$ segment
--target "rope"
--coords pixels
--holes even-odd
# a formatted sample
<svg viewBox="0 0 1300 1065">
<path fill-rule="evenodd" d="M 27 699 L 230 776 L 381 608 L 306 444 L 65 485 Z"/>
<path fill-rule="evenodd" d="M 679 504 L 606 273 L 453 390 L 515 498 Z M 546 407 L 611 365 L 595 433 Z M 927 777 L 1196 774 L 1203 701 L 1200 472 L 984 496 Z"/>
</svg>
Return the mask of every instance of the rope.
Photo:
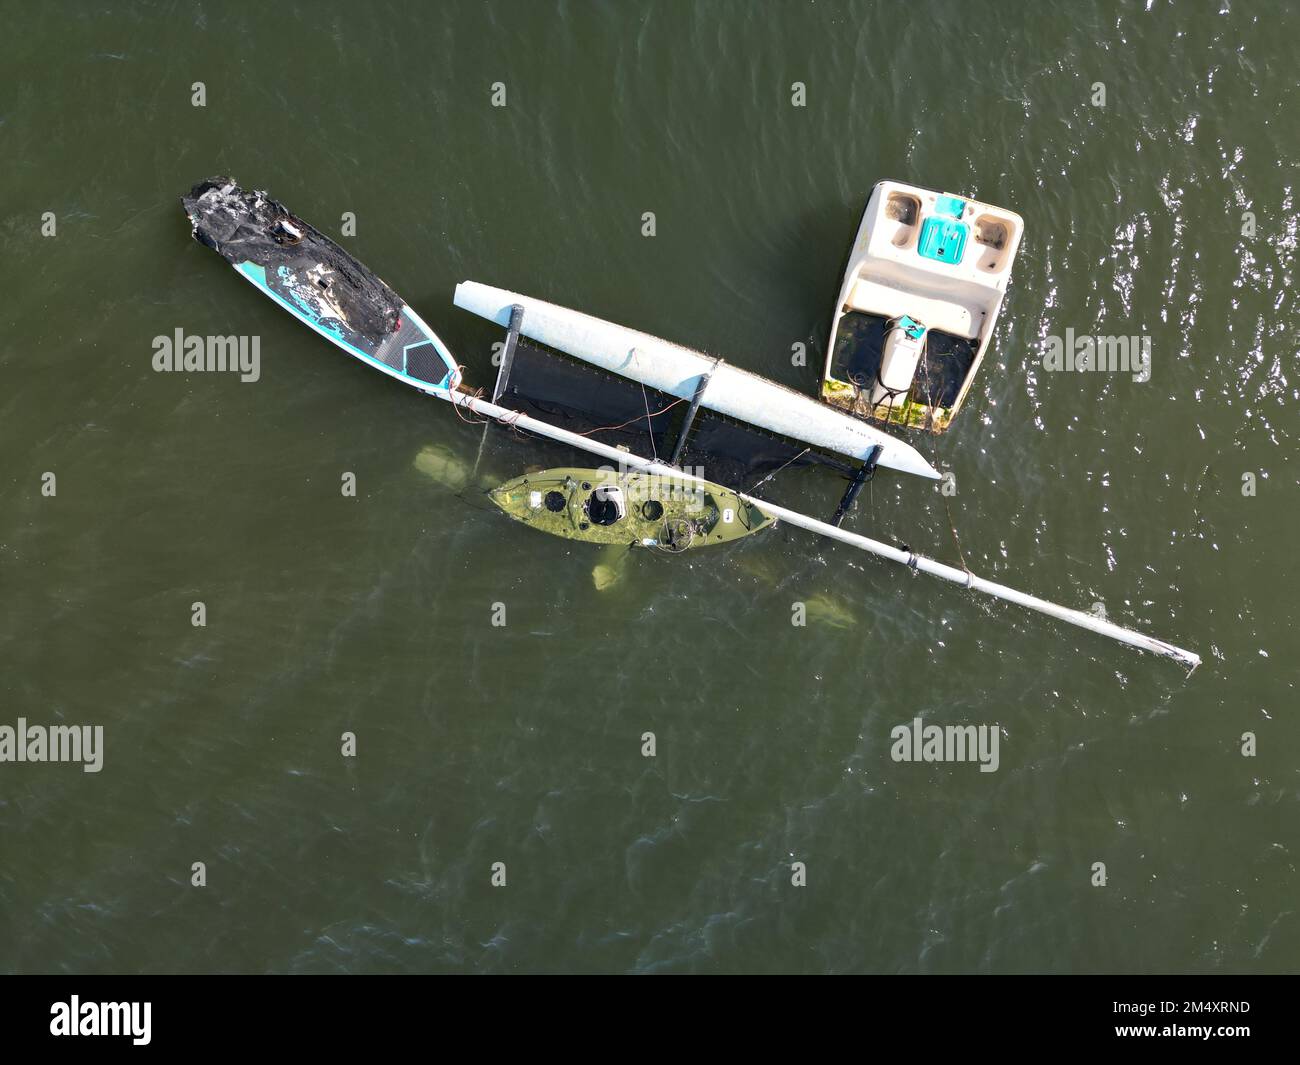
<svg viewBox="0 0 1300 1065">
<path fill-rule="evenodd" d="M 680 553 L 690 548 L 696 536 L 696 526 L 692 521 L 682 518 L 666 518 L 663 525 L 664 538 L 655 543 L 656 549 L 670 554 Z M 685 533 L 686 537 L 684 544 L 675 533 L 675 527 Z"/>
<path fill-rule="evenodd" d="M 660 416 L 678 404 L 687 401 L 683 398 L 679 398 L 652 414 L 648 412 L 647 404 L 647 415 L 637 416 L 619 425 L 598 427 L 583 433 L 578 433 L 574 435 L 586 437 L 598 432 L 613 431 L 624 428 L 643 418 L 651 418 Z"/>
<path fill-rule="evenodd" d="M 490 419 L 482 418 L 467 418 L 461 413 L 460 409 L 462 402 L 453 398 L 452 407 L 459 420 L 466 424 L 475 425 L 486 425 Z M 483 398 L 484 390 L 480 387 L 472 393 L 460 393 L 468 397 L 464 405 L 473 413 L 473 400 Z M 458 374 L 463 374 L 464 367 L 458 364 L 457 369 Z"/>
<path fill-rule="evenodd" d="M 800 459 L 811 451 L 811 447 L 806 447 L 800 452 L 781 466 L 774 470 L 758 482 L 744 494 L 751 495 L 775 476 L 784 469 Z"/>
<path fill-rule="evenodd" d="M 508 414 L 499 420 L 500 425 L 513 431 L 518 435 L 526 438 L 530 435 L 518 427 L 518 421 L 524 416 L 522 411 L 515 411 Z"/>
<path fill-rule="evenodd" d="M 654 441 L 654 435 L 650 428 L 650 420 L 651 416 L 648 404 L 648 396 L 643 382 L 641 384 L 641 389 L 647 425 L 647 429 L 652 453 L 654 459 L 657 463 L 659 459 Z"/>
</svg>

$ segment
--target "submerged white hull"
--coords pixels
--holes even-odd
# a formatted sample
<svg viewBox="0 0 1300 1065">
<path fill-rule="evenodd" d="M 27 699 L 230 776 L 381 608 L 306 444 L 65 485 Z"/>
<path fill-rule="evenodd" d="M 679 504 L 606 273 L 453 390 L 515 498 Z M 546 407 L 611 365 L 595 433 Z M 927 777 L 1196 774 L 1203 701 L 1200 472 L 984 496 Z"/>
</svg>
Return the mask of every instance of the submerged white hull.
<svg viewBox="0 0 1300 1065">
<path fill-rule="evenodd" d="M 858 459 L 867 460 L 875 447 L 880 446 L 879 465 L 938 480 L 939 474 L 914 447 L 864 422 L 781 385 L 719 361 L 703 353 L 595 317 L 495 287 L 467 281 L 457 285 L 454 304 L 508 328 L 513 305 L 524 307 L 521 334 L 596 366 L 679 398 L 692 399 L 704 375 L 713 374 L 701 402 L 703 407 L 772 432 Z"/>
</svg>

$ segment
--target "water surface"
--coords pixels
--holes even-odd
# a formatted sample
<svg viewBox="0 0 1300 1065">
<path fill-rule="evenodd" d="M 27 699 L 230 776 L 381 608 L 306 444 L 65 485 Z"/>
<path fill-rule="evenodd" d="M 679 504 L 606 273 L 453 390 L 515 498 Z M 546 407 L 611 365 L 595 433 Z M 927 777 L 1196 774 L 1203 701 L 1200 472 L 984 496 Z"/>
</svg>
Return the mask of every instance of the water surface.
<svg viewBox="0 0 1300 1065">
<path fill-rule="evenodd" d="M 1285 3 L 799 3 L 223 5 L 8 3 L 0 53 L 0 455 L 0 722 L 103 724 L 105 768 L 0 764 L 0 969 L 22 971 L 1278 971 L 1299 965 L 1296 686 L 1296 16 Z M 427 474 L 426 449 L 474 463 L 484 431 L 345 357 L 260 296 L 190 236 L 177 199 L 194 181 L 223 171 L 275 195 L 330 234 L 355 213 L 350 247 L 440 331 L 476 383 L 491 383 L 494 328 L 452 307 L 453 285 L 467 278 L 506 286 L 693 345 L 807 392 L 815 389 L 843 259 L 872 184 L 886 176 L 979 197 L 1022 213 L 1027 231 L 991 356 L 937 457 L 958 479 L 948 510 L 974 571 L 1197 649 L 1206 663 L 1188 679 L 1177 666 L 786 529 L 692 558 L 635 557 L 615 589 L 595 591 L 592 552 L 513 526 Z M 943 498 L 930 483 L 882 470 L 849 524 L 951 562 L 958 558 Z M 1001 727 L 1001 768 L 894 764 L 888 731 L 911 718 Z M 262 379 L 153 373 L 151 340 L 176 330 L 261 336 Z M 1064 332 L 1152 337 L 1152 380 L 1044 372 L 1042 342 Z M 481 476 L 516 476 L 531 451 L 510 441 L 484 452 Z M 794 502 L 829 515 L 840 485 L 816 476 L 794 485 Z M 804 629 L 790 625 L 794 601 L 822 603 Z M 807 887 L 791 886 L 791 862 L 807 863 Z"/>
</svg>

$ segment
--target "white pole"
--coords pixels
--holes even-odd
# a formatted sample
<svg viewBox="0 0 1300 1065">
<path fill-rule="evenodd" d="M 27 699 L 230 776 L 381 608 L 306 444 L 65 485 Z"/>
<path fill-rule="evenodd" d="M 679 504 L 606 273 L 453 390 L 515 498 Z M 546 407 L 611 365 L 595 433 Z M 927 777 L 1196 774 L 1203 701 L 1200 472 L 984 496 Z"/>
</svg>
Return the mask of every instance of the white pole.
<svg viewBox="0 0 1300 1065">
<path fill-rule="evenodd" d="M 779 520 L 940 578 L 1047 615 L 1140 649 L 1171 658 L 1193 671 L 1200 663 L 1200 657 L 1194 653 L 1150 636 L 1127 629 L 1088 613 L 1062 606 L 985 579 L 928 558 L 840 528 L 777 505 L 738 492 L 741 498 L 760 507 Z M 640 471 L 700 484 L 707 482 L 661 462 L 650 460 L 461 392 L 432 389 L 428 393 L 475 413 L 581 449 Z"/>
</svg>

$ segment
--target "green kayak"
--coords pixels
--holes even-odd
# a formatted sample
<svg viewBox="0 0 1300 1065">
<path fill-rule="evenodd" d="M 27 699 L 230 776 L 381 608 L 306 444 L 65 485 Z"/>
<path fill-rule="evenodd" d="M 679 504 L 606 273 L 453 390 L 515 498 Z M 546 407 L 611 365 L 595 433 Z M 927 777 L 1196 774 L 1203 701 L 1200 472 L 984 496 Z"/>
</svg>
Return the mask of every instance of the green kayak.
<svg viewBox="0 0 1300 1065">
<path fill-rule="evenodd" d="M 741 500 L 733 491 L 708 482 L 698 483 L 638 472 L 576 468 L 558 468 L 528 474 L 505 483 L 491 492 L 489 497 L 512 518 L 552 535 L 597 544 L 624 544 L 654 547 L 673 552 L 735 540 L 769 526 L 774 519 L 759 507 Z"/>
</svg>

